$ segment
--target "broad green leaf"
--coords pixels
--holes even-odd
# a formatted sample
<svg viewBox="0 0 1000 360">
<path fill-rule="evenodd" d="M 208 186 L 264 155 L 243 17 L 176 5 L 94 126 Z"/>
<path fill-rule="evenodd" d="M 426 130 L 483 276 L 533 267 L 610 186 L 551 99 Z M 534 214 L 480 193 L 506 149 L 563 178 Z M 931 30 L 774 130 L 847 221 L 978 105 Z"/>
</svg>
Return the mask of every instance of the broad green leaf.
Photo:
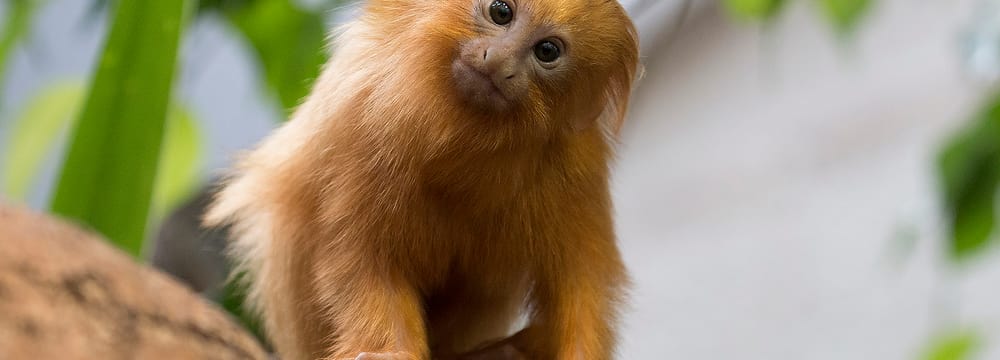
<svg viewBox="0 0 1000 360">
<path fill-rule="evenodd" d="M 263 70 L 269 88 L 278 98 L 282 107 L 287 111 L 292 111 L 310 91 L 312 82 L 318 75 L 321 67 L 327 57 L 324 49 L 325 43 L 325 25 L 321 11 L 308 11 L 301 8 L 292 0 L 258 0 L 223 9 L 227 17 L 242 34 L 253 48 L 258 60 L 259 65 Z"/>
<path fill-rule="evenodd" d="M 43 163 L 58 143 L 63 139 L 67 129 L 71 128 L 85 93 L 84 85 L 80 84 L 62 84 L 46 89 L 29 102 L 23 114 L 14 120 L 8 141 L 8 147 L 3 152 L 5 156 L 3 175 L 4 185 L 4 193 L 11 199 L 24 200 L 31 190 Z"/>
<path fill-rule="evenodd" d="M 35 11 L 41 4 L 43 0 L 6 0 L 6 9 L 0 32 L 0 90 L 4 83 L 5 73 L 7 62 L 11 53 L 15 46 L 23 37 L 29 29 L 31 20 Z"/>
<path fill-rule="evenodd" d="M 982 340 L 976 333 L 969 331 L 957 331 L 944 334 L 933 340 L 923 356 L 922 360 L 970 360 L 975 353 L 981 346 Z"/>
<path fill-rule="evenodd" d="M 824 14 L 838 32 L 843 34 L 848 33 L 854 30 L 859 22 L 871 7 L 873 0 L 820 0 L 820 5 Z"/>
<path fill-rule="evenodd" d="M 779 13 L 785 3 L 785 0 L 725 0 L 724 4 L 728 11 L 734 16 L 741 19 L 758 21 L 769 20 Z"/>
<path fill-rule="evenodd" d="M 65 139 L 64 135 L 72 126 L 85 95 L 85 89 L 82 84 L 70 83 L 50 87 L 31 100 L 23 114 L 14 120 L 7 148 L 2 153 L 6 155 L 3 172 L 4 192 L 10 199 L 23 200 L 31 190 L 45 160 Z M 163 215 L 192 194 L 196 188 L 199 178 L 201 148 L 203 139 L 192 114 L 185 108 L 175 106 L 169 114 L 159 168 L 154 189 L 153 214 Z"/>
<path fill-rule="evenodd" d="M 1000 182 L 1000 96 L 977 116 L 971 126 L 954 137 L 940 153 L 938 161 L 939 175 L 943 189 L 945 211 L 950 224 L 950 252 L 955 260 L 962 260 L 982 249 L 992 242 L 995 224 L 995 204 L 997 187 Z"/>
<path fill-rule="evenodd" d="M 75 128 L 52 204 L 54 212 L 89 225 L 129 253 L 139 255 L 143 244 L 167 113 L 171 98 L 179 41 L 189 2 L 181 0 L 131 0 L 113 2 L 115 9 L 109 35 L 83 109 Z"/>
<path fill-rule="evenodd" d="M 152 213 L 154 218 L 159 218 L 167 215 L 173 209 L 189 198 L 198 189 L 201 164 L 202 142 L 202 135 L 192 114 L 186 109 L 182 107 L 174 107 L 171 111 L 166 126 L 162 149 L 154 189 L 153 208 Z"/>
</svg>

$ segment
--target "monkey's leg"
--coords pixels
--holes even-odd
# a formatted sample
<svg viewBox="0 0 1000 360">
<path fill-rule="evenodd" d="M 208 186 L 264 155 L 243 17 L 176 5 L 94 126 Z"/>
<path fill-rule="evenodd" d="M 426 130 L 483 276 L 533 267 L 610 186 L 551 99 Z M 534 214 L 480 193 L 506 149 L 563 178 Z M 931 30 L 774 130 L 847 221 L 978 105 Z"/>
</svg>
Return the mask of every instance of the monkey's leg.
<svg viewBox="0 0 1000 360">
<path fill-rule="evenodd" d="M 514 336 L 494 343 L 477 350 L 455 357 L 455 359 L 462 360 L 526 360 L 530 359 L 514 344 Z"/>
<path fill-rule="evenodd" d="M 497 288 L 489 289 L 476 288 L 483 284 L 476 284 L 459 289 L 451 288 L 444 291 L 445 296 L 430 299 L 427 304 L 428 330 L 434 357 L 438 359 L 450 359 L 459 358 L 457 354 L 464 353 L 509 336 L 513 326 L 517 321 L 524 306 L 524 299 L 528 286 L 523 280 L 503 285 L 493 284 Z"/>
</svg>

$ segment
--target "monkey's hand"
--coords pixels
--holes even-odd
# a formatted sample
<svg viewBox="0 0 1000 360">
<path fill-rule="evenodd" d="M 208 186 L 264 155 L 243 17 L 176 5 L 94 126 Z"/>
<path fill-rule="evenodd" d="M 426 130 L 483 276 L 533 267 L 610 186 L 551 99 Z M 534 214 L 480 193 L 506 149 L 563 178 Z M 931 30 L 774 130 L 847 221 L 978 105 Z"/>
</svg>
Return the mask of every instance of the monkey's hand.
<svg viewBox="0 0 1000 360">
<path fill-rule="evenodd" d="M 525 360 L 527 359 L 524 354 L 513 345 L 509 343 L 502 343 L 487 348 L 470 353 L 461 356 L 458 360 Z"/>
<path fill-rule="evenodd" d="M 354 358 L 341 360 L 417 360 L 418 358 L 412 354 L 405 352 L 385 352 L 381 353 L 363 352 Z"/>
<path fill-rule="evenodd" d="M 467 353 L 457 356 L 452 360 L 524 360 L 528 359 L 516 344 L 521 335 L 520 333 L 511 337 L 489 344 L 482 346 L 477 349 Z"/>
</svg>

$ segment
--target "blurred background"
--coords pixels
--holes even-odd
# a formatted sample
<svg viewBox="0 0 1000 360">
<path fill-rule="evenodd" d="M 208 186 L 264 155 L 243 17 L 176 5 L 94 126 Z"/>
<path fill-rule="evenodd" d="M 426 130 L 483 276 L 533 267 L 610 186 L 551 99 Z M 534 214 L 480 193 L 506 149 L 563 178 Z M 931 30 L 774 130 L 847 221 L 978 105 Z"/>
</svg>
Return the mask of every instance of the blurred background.
<svg viewBox="0 0 1000 360">
<path fill-rule="evenodd" d="M 639 85 L 615 168 L 614 187 L 620 243 L 636 283 L 625 323 L 621 359 L 1000 359 L 1000 256 L 994 232 L 1000 168 L 1000 96 L 995 91 L 1000 75 L 1000 0 L 621 0 L 640 26 L 646 75 Z M 195 228 L 206 190 L 238 154 L 277 127 L 305 93 L 325 58 L 324 31 L 351 17 L 355 4 L 328 0 L 203 0 L 199 1 L 1 0 L 0 9 L 0 200 L 71 217 L 102 233 L 122 249 L 169 272 L 238 315 L 239 290 L 221 286 L 227 267 L 218 255 L 222 236 Z"/>
</svg>

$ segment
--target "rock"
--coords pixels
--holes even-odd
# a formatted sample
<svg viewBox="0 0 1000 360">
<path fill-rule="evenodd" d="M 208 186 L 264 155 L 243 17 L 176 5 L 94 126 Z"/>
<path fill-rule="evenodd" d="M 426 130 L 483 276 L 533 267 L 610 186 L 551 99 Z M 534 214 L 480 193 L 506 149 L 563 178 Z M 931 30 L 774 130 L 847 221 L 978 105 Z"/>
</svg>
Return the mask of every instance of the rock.
<svg viewBox="0 0 1000 360">
<path fill-rule="evenodd" d="M 141 265 L 97 236 L 49 216 L 0 206 L 0 359 L 267 359 L 267 355 L 255 340 L 224 312 L 165 275 Z"/>
</svg>

